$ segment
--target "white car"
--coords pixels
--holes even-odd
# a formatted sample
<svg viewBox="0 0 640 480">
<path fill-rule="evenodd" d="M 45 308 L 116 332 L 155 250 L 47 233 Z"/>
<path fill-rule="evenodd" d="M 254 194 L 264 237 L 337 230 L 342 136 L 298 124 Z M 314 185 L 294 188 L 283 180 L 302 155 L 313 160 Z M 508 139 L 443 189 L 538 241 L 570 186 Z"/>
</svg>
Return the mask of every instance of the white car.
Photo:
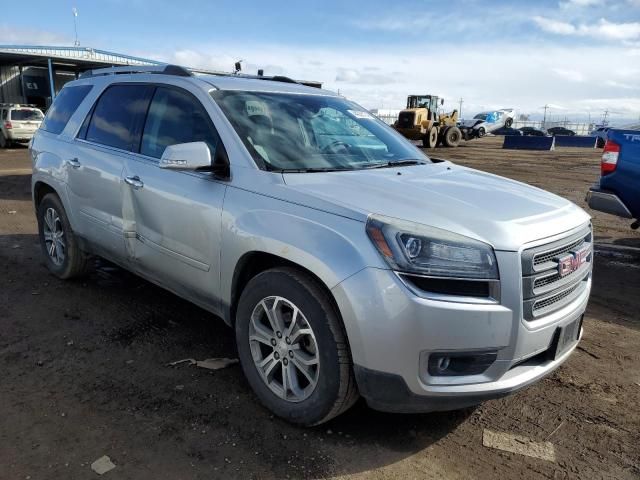
<svg viewBox="0 0 640 480">
<path fill-rule="evenodd" d="M 515 109 L 509 108 L 478 113 L 472 119 L 460 121 L 460 128 L 469 131 L 472 135 L 471 136 L 483 137 L 486 133 L 490 133 L 502 127 L 511 127 L 515 117 Z"/>
<path fill-rule="evenodd" d="M 27 143 L 31 140 L 34 134 L 41 124 L 44 118 L 43 112 L 39 109 L 29 105 L 11 104 L 0 104 L 0 148 L 6 148 L 11 146 L 14 142 Z"/>
</svg>

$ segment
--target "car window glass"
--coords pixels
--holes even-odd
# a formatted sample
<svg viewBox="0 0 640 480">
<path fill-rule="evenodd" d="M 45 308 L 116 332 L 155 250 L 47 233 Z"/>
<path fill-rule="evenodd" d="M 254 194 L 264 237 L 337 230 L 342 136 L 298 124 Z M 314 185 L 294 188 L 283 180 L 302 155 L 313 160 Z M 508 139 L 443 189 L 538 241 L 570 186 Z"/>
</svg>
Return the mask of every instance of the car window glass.
<svg viewBox="0 0 640 480">
<path fill-rule="evenodd" d="M 80 85 L 76 86 L 66 86 L 59 92 L 52 105 L 49 109 L 45 118 L 41 126 L 42 129 L 51 133 L 58 134 L 62 132 L 73 114 L 92 88 L 92 85 Z"/>
<path fill-rule="evenodd" d="M 42 112 L 38 110 L 34 109 L 17 109 L 11 111 L 10 120 L 19 121 L 35 121 L 42 120 L 43 116 Z"/>
<path fill-rule="evenodd" d="M 7 118 L 7 112 L 8 111 L 4 110 L 2 112 L 1 118 L 2 120 L 6 120 Z"/>
<path fill-rule="evenodd" d="M 154 95 L 149 110 L 143 132 L 140 153 L 159 159 L 167 146 L 184 143 L 203 141 L 207 144 L 211 153 L 211 157 L 215 159 L 215 152 L 219 139 L 218 135 L 205 109 L 197 99 L 187 92 L 177 89 L 158 87 Z"/>
<path fill-rule="evenodd" d="M 149 93 L 152 87 L 141 85 L 115 85 L 108 88 L 101 96 L 96 105 L 87 129 L 86 140 L 109 146 L 126 150 L 132 150 L 137 145 L 136 124 L 147 110 L 149 99 Z"/>
</svg>

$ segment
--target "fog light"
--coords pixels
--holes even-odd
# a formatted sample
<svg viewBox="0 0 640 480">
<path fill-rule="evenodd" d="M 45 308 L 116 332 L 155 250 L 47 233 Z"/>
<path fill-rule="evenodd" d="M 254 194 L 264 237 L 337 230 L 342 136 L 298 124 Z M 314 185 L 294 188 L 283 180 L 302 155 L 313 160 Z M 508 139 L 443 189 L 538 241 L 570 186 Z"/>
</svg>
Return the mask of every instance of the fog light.
<svg viewBox="0 0 640 480">
<path fill-rule="evenodd" d="M 497 351 L 486 351 L 482 352 L 466 352 L 444 353 L 434 353 L 429 356 L 428 365 L 428 373 L 432 376 L 453 376 L 476 375 L 483 373 L 493 364 L 497 357 Z"/>
</svg>

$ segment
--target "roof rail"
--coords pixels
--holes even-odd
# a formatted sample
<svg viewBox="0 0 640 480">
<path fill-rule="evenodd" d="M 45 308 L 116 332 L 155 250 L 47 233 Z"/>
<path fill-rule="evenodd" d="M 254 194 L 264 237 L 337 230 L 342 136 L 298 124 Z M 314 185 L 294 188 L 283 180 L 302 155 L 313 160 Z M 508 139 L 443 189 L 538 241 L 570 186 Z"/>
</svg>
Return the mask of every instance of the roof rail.
<svg viewBox="0 0 640 480">
<path fill-rule="evenodd" d="M 111 67 L 87 71 L 81 74 L 79 78 L 86 78 L 95 76 L 124 74 L 147 73 L 163 74 L 187 77 L 193 74 L 186 68 L 176 65 L 166 64 L 168 65 L 148 66 L 138 66 L 134 65 L 128 66 Z"/>
</svg>

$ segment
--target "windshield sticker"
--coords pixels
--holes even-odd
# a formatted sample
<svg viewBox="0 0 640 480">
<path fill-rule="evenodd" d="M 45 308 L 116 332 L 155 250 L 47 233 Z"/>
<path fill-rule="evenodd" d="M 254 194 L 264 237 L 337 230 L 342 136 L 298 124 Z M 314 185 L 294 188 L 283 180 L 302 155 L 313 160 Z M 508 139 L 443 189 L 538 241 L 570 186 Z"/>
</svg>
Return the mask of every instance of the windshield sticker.
<svg viewBox="0 0 640 480">
<path fill-rule="evenodd" d="M 368 119 L 373 120 L 374 116 L 368 112 L 366 111 L 347 110 L 347 112 L 357 119 Z"/>
<path fill-rule="evenodd" d="M 251 100 L 247 100 L 246 103 L 246 108 L 248 116 L 257 115 L 261 115 L 268 116 L 267 107 L 263 102 Z"/>
</svg>

